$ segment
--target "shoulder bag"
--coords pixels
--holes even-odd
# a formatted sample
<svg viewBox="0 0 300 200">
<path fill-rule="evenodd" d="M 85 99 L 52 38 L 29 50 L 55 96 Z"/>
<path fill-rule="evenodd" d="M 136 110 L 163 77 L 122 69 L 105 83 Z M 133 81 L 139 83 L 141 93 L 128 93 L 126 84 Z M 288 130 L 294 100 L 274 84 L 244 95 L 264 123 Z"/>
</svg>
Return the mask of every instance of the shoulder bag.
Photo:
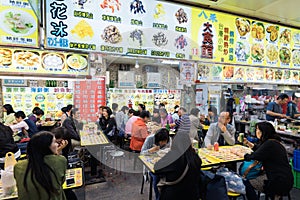
<svg viewBox="0 0 300 200">
<path fill-rule="evenodd" d="M 187 173 L 189 168 L 188 164 L 187 164 L 184 171 L 180 177 L 176 180 L 171 182 L 167 182 L 166 179 L 166 177 L 164 177 L 160 178 L 160 180 L 157 184 L 157 186 L 160 192 L 161 192 L 161 191 L 163 187 L 164 186 L 168 186 L 177 184 L 184 178 Z"/>
</svg>

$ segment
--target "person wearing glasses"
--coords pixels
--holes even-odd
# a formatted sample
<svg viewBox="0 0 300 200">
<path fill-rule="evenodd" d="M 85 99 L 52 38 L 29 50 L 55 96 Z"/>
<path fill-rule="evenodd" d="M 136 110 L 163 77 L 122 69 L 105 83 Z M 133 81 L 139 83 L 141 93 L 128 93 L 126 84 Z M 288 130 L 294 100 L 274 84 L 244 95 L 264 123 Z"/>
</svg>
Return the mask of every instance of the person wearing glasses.
<svg viewBox="0 0 300 200">
<path fill-rule="evenodd" d="M 230 145 L 234 145 L 235 143 L 235 128 L 230 124 L 229 123 L 231 119 L 230 117 L 230 113 L 228 112 L 221 112 L 218 119 L 218 122 L 210 124 L 210 126 L 205 137 L 204 142 L 205 147 L 212 149 L 213 146 L 215 142 L 219 142 L 219 146 Z"/>
</svg>

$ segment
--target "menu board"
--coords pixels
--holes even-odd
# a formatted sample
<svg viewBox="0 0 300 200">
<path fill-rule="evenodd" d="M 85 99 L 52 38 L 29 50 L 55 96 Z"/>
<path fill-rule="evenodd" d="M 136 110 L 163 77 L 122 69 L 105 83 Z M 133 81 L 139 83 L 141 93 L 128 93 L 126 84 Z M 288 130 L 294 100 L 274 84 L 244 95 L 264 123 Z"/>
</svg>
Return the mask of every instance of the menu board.
<svg viewBox="0 0 300 200">
<path fill-rule="evenodd" d="M 39 25 L 38 20 L 28 1 L 29 0 L 19 0 L 15 1 L 7 0 L 1 0 L 0 3 L 0 45 L 26 46 L 29 47 L 39 47 Z"/>
<path fill-rule="evenodd" d="M 49 74 L 80 75 L 88 75 L 89 73 L 88 55 L 86 54 L 67 53 L 61 52 L 44 51 L 28 49 L 1 48 L 0 48 L 0 72 L 13 73 L 18 73 Z"/>
<path fill-rule="evenodd" d="M 32 113 L 32 109 L 37 106 L 41 108 L 46 114 L 50 114 L 54 118 L 59 118 L 61 108 L 69 104 L 73 104 L 73 90 L 69 83 L 69 88 L 61 87 L 7 87 L 3 86 L 3 104 L 11 104 L 16 112 L 20 110 L 24 111 L 26 115 Z"/>
<path fill-rule="evenodd" d="M 138 106 L 138 104 L 143 104 L 146 106 L 146 110 L 147 110 L 151 113 L 153 113 L 154 106 L 158 107 L 160 103 L 164 103 L 166 108 L 169 113 L 173 112 L 174 110 L 175 105 L 180 105 L 181 90 L 175 90 L 153 89 L 121 89 L 111 88 L 110 87 L 108 96 L 109 100 L 109 104 L 112 105 L 112 103 L 117 103 L 120 109 L 123 106 L 127 106 L 136 110 L 137 110 Z"/>
<path fill-rule="evenodd" d="M 105 77 L 101 77 L 97 80 L 93 80 L 77 81 L 75 83 L 74 104 L 77 109 L 78 107 L 81 117 L 81 119 L 85 120 L 88 122 L 95 122 L 97 119 L 96 112 L 98 111 L 98 107 L 102 105 L 106 105 L 106 94 Z"/>
<path fill-rule="evenodd" d="M 172 113 L 176 110 L 174 110 L 175 105 L 180 105 L 181 94 L 181 90 L 171 90 L 159 89 L 155 89 L 153 90 L 154 96 L 154 101 L 156 106 L 158 107 L 160 103 L 162 103 L 166 106 L 165 107 L 168 112 L 168 113 Z"/>
<path fill-rule="evenodd" d="M 147 110 L 152 113 L 153 112 L 154 102 L 154 97 L 153 90 L 149 89 L 124 89 L 110 88 L 109 91 L 108 95 L 109 101 L 109 105 L 112 105 L 112 103 L 116 103 L 120 106 L 118 107 L 121 108 L 124 106 L 137 110 L 138 106 L 138 104 L 144 104 Z"/>
<path fill-rule="evenodd" d="M 229 65 L 213 64 L 209 64 L 197 63 L 198 71 L 197 79 L 201 82 L 224 82 L 239 83 L 243 82 L 262 83 L 267 83 L 290 84 L 299 84 L 300 82 L 299 74 L 299 70 L 282 69 L 274 68 L 253 67 L 239 66 Z"/>
<path fill-rule="evenodd" d="M 137 0 L 123 1 L 121 2 L 117 0 L 105 1 L 100 0 L 96 1 L 81 1 L 77 2 L 64 0 L 58 2 L 54 0 L 46 0 L 46 9 L 46 37 L 45 46 L 49 48 L 67 49 L 93 51 L 109 53 L 148 56 L 155 57 L 188 59 L 190 41 L 189 36 L 191 28 L 191 22 L 190 18 L 191 8 L 185 7 L 179 7 L 175 4 L 153 1 Z"/>
<path fill-rule="evenodd" d="M 58 2 L 54 0 L 46 0 L 46 17 L 46 47 L 51 48 L 82 50 L 119 54 L 148 56 L 153 57 L 200 60 L 228 64 L 234 64 L 276 67 L 285 68 L 300 68 L 300 30 L 260 21 L 206 9 L 158 1 L 134 0 L 120 2 L 119 0 L 100 1 L 81 1 L 77 2 L 64 0 Z"/>
</svg>

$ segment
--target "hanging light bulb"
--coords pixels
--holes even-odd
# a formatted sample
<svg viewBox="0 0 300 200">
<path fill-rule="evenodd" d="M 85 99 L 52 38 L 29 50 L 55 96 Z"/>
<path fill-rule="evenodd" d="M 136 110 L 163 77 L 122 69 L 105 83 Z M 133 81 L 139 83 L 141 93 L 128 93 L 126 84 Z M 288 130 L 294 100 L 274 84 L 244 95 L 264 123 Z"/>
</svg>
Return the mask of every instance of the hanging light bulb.
<svg viewBox="0 0 300 200">
<path fill-rule="evenodd" d="M 138 61 L 139 60 L 136 60 L 135 67 L 137 69 L 140 67 Z"/>
</svg>

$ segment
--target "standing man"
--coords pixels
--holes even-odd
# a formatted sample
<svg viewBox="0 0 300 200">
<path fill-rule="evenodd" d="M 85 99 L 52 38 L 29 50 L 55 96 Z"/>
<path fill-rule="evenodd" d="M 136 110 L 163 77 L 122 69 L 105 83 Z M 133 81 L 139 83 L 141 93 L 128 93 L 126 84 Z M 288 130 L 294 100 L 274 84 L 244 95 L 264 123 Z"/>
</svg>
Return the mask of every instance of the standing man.
<svg viewBox="0 0 300 200">
<path fill-rule="evenodd" d="M 231 120 L 229 112 L 221 112 L 219 116 L 218 122 L 210 124 L 210 126 L 205 137 L 204 142 L 205 147 L 210 148 L 214 145 L 215 142 L 218 142 L 220 146 L 229 145 L 234 145 L 235 143 L 235 129 L 232 125 L 228 124 L 230 121 Z"/>
<path fill-rule="evenodd" d="M 274 102 L 270 102 L 267 107 L 266 118 L 267 121 L 275 121 L 275 119 L 286 118 L 288 117 L 284 114 L 283 113 L 281 105 L 282 107 L 282 105 L 287 103 L 289 99 L 289 96 L 287 94 L 281 93 Z"/>
<path fill-rule="evenodd" d="M 299 113 L 297 105 L 300 101 L 300 93 L 293 93 L 292 95 L 292 99 L 288 104 L 287 110 L 287 114 L 286 115 L 292 118 L 297 119 L 299 116 L 300 118 L 300 113 Z"/>
</svg>

